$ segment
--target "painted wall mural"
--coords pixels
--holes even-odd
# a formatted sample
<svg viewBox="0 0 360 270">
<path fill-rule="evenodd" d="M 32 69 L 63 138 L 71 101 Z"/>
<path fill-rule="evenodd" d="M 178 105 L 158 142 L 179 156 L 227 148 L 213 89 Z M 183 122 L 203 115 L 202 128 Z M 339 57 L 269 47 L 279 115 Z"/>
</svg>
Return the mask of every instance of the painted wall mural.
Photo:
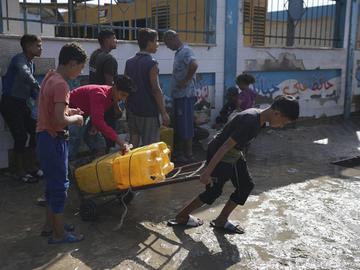
<svg viewBox="0 0 360 270">
<path fill-rule="evenodd" d="M 210 121 L 210 116 L 211 108 L 215 108 L 215 73 L 200 73 L 196 75 L 196 91 L 197 101 L 195 105 L 195 120 L 197 124 L 202 124 Z M 171 74 L 160 74 L 159 78 L 161 87 L 163 90 L 165 98 L 166 106 L 170 108 L 172 107 L 172 102 L 170 90 L 170 84 Z"/>
<path fill-rule="evenodd" d="M 283 71 L 252 71 L 246 72 L 251 74 L 255 77 L 256 81 L 254 88 L 260 95 L 268 97 L 272 99 L 279 95 L 289 95 L 293 96 L 301 101 L 317 100 L 319 103 L 323 104 L 328 101 L 335 101 L 337 104 L 341 91 L 341 69 L 317 69 L 315 70 Z"/>
</svg>

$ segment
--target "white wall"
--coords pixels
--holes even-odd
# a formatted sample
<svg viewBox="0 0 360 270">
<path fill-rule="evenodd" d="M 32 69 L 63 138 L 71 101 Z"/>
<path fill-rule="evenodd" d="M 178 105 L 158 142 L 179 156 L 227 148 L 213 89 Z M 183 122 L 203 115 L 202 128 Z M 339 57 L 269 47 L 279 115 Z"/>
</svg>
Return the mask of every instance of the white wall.
<svg viewBox="0 0 360 270">
<path fill-rule="evenodd" d="M 278 48 L 271 47 L 267 48 L 259 48 L 243 47 L 243 22 L 242 18 L 243 6 L 243 1 L 240 0 L 239 21 L 238 27 L 239 31 L 238 40 L 238 48 L 237 71 L 238 74 L 249 69 L 249 62 L 256 63 L 261 66 L 262 63 L 267 59 L 279 59 L 280 55 L 284 53 L 290 54 L 296 57 L 296 59 L 303 63 L 304 70 L 318 69 L 341 69 L 341 91 L 339 100 L 336 102 L 333 101 L 325 102 L 316 101 L 316 99 L 308 100 L 300 100 L 301 112 L 301 116 L 313 116 L 317 117 L 324 116 L 330 116 L 342 114 L 344 110 L 345 78 L 346 70 L 346 61 L 347 53 L 346 49 L 325 49 L 293 48 L 288 47 Z M 344 39 L 344 48 L 347 48 L 348 33 L 346 33 Z M 347 6 L 347 14 L 346 18 L 349 18 L 350 10 L 350 3 Z M 345 26 L 348 30 L 349 22 L 347 19 Z M 358 60 L 360 55 L 358 52 L 356 56 Z"/>
</svg>

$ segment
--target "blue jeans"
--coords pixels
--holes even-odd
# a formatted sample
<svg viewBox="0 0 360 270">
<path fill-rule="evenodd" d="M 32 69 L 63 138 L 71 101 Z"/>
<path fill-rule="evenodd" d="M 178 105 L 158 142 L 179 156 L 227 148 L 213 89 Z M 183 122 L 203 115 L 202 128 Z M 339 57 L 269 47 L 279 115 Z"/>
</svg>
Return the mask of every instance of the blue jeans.
<svg viewBox="0 0 360 270">
<path fill-rule="evenodd" d="M 105 139 L 104 139 L 102 135 L 98 132 L 94 135 L 90 135 L 89 133 L 91 126 L 91 120 L 90 122 L 88 118 L 84 126 L 73 125 L 69 126 L 69 160 L 73 160 L 75 159 L 82 141 L 83 140 L 90 150 L 90 151 L 94 151 L 102 149 L 106 147 Z"/>
<path fill-rule="evenodd" d="M 63 213 L 64 210 L 65 200 L 67 196 L 67 191 L 69 186 L 68 171 L 68 141 L 62 138 L 56 137 L 52 137 L 48 132 L 45 131 L 37 133 L 37 156 L 40 162 L 40 166 L 44 173 L 44 178 L 46 182 L 45 195 L 48 206 L 49 206 L 54 214 L 58 214 Z"/>
</svg>

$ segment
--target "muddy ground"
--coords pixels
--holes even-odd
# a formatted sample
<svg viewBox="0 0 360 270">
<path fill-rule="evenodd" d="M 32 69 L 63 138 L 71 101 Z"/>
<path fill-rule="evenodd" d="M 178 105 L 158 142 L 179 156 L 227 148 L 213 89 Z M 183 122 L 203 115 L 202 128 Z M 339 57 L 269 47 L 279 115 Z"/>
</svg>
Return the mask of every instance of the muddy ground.
<svg viewBox="0 0 360 270">
<path fill-rule="evenodd" d="M 199 193 L 204 187 L 196 181 L 137 193 L 135 198 L 128 208 L 128 212 L 122 228 L 114 231 L 120 221 L 124 209 L 115 201 L 99 209 L 100 215 L 96 222 L 82 222 L 78 213 L 79 201 L 74 190 L 71 191 L 65 214 L 68 221 L 76 224 L 76 231 L 84 233 L 86 238 L 83 242 L 71 245 L 48 246 L 46 239 L 39 236 L 43 220 L 44 209 L 35 205 L 35 199 L 42 193 L 43 183 L 31 185 L 17 182 L 5 176 L 0 176 L 0 269 L 338 269 L 360 269 L 360 171 L 356 168 L 350 169 L 333 165 L 329 162 L 343 158 L 359 155 L 360 117 L 354 117 L 352 121 L 344 121 L 337 118 L 320 121 L 298 123 L 296 127 L 278 131 L 266 130 L 254 142 L 249 151 L 248 164 L 256 186 L 246 205 L 237 209 L 230 219 L 238 220 L 247 229 L 244 235 L 225 234 L 209 227 L 209 223 L 219 212 L 232 190 L 231 183 L 227 185 L 221 198 L 212 207 L 205 207 L 195 214 L 206 221 L 202 227 L 189 229 L 167 227 L 165 221 L 173 216 L 188 201 Z"/>
</svg>

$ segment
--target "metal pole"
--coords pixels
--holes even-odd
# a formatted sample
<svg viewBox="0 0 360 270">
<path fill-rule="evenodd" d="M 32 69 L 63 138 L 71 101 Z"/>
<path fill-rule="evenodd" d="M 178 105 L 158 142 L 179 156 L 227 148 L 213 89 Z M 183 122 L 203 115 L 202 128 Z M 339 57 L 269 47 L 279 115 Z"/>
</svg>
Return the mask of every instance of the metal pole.
<svg viewBox="0 0 360 270">
<path fill-rule="evenodd" d="M 100 27 L 100 0 L 98 0 L 98 26 L 97 24 L 98 34 L 99 34 L 101 28 Z"/>
<path fill-rule="evenodd" d="M 146 0 L 146 29 L 148 26 L 148 0 Z"/>
<path fill-rule="evenodd" d="M 7 20 L 6 18 L 7 22 L 7 31 L 10 31 L 9 20 L 9 11 L 8 4 L 8 0 L 6 0 L 6 14 Z"/>
<path fill-rule="evenodd" d="M 176 3 L 176 29 L 177 33 L 179 29 L 178 25 L 179 23 L 179 15 L 178 17 L 179 13 L 179 0 L 177 0 Z"/>
<path fill-rule="evenodd" d="M 70 37 L 73 37 L 73 25 L 72 27 L 73 21 L 73 0 L 69 0 L 71 1 L 68 1 L 68 12 L 69 16 L 68 17 L 68 21 L 70 28 Z"/>
<path fill-rule="evenodd" d="M 85 12 L 84 10 L 85 15 L 84 18 L 85 16 L 85 20 L 84 33 L 84 37 L 88 37 L 88 31 L 87 33 L 88 29 L 87 24 L 88 24 L 87 19 L 87 3 L 86 1 L 84 2 L 85 8 Z"/>
<path fill-rule="evenodd" d="M 198 18 L 197 9 L 197 0 L 195 0 L 195 15 L 193 20 L 194 22 L 194 28 L 196 32 L 197 29 L 197 22 Z M 197 40 L 197 35 L 194 31 L 194 40 L 192 41 L 196 42 Z"/>
<path fill-rule="evenodd" d="M 111 28 L 113 31 L 113 5 L 112 0 L 110 2 L 110 18 L 111 22 L 110 20 Z"/>
<path fill-rule="evenodd" d="M 186 31 L 185 38 L 187 41 L 188 37 L 188 12 L 189 14 L 188 7 L 188 0 L 186 0 L 186 10 L 185 21 L 185 25 Z"/>
<path fill-rule="evenodd" d="M 288 14 L 287 27 L 287 31 L 286 46 L 290 46 L 290 47 L 294 45 L 295 27 L 295 22 L 291 16 L 290 17 L 290 12 Z M 294 3 L 292 0 L 289 0 L 288 5 L 288 10 L 290 10 L 291 11 L 294 8 L 292 7 Z"/>
<path fill-rule="evenodd" d="M 347 54 L 346 77 L 345 91 L 344 110 L 344 115 L 345 119 L 349 119 L 351 114 L 352 91 L 353 72 L 354 58 L 354 54 L 356 39 L 357 27 L 358 9 L 358 5 L 357 0 L 351 0 L 350 11 L 349 26 L 349 33 L 347 50 Z"/>
<path fill-rule="evenodd" d="M 27 9 L 26 0 L 23 0 L 23 20 L 24 30 L 24 34 L 27 34 Z"/>
<path fill-rule="evenodd" d="M 40 17 L 40 23 L 41 35 L 43 33 L 43 29 L 42 14 L 42 0 L 40 0 L 39 11 L 40 15 L 39 13 Z"/>
<path fill-rule="evenodd" d="M 2 8 L 2 3 L 0 2 L 1 3 L 0 6 L 0 19 L 1 17 L 0 24 L 0 33 L 3 33 L 3 21 L 2 17 L 3 19 Z"/>
</svg>

